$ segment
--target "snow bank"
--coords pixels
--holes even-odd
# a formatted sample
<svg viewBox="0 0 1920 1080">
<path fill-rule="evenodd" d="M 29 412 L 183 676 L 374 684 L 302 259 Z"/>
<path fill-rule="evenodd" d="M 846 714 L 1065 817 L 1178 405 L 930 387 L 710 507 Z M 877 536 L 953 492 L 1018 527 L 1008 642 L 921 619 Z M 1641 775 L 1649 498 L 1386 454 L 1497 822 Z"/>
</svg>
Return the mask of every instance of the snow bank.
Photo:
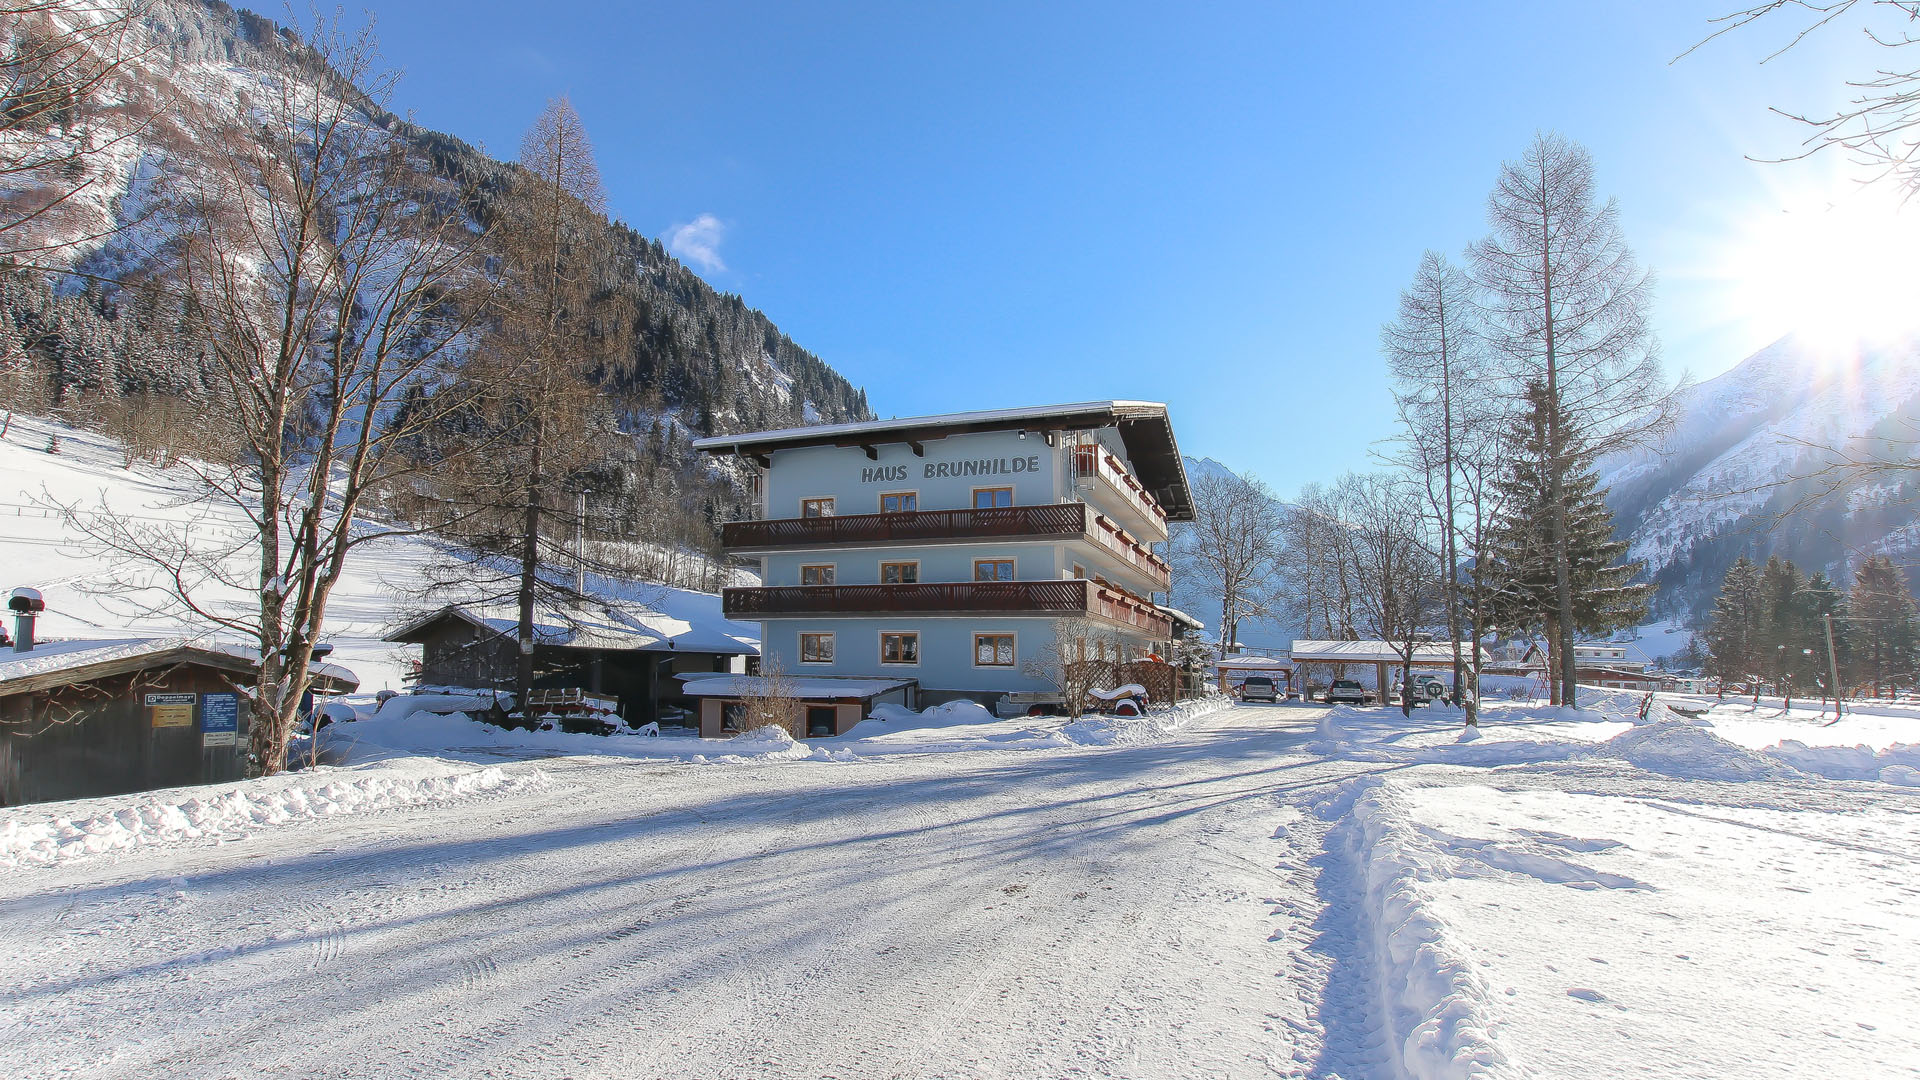
<svg viewBox="0 0 1920 1080">
<path fill-rule="evenodd" d="M 1085 716 L 1062 727 L 1060 732 L 1075 745 L 1093 746 L 1132 745 L 1164 738 L 1205 716 L 1234 707 L 1234 700 L 1229 695 L 1213 694 L 1159 710 L 1149 710 L 1145 715 L 1128 717 L 1108 716 Z"/>
<path fill-rule="evenodd" d="M 1315 808 L 1319 817 L 1338 822 L 1328 844 L 1349 860 L 1360 892 L 1362 935 L 1371 952 L 1387 1029 L 1385 1042 L 1399 1074 L 1419 1080 L 1456 1080 L 1527 1075 L 1510 1061 L 1498 1042 L 1491 990 L 1448 925 L 1432 911 L 1425 883 L 1445 874 L 1447 855 L 1415 822 L 1411 812 L 1381 777 L 1365 777 L 1347 782 L 1337 794 Z"/>
<path fill-rule="evenodd" d="M 444 763 L 413 759 L 360 770 L 327 769 L 266 779 L 22 808 L 0 821 L 0 865 L 58 864 L 113 851 L 207 839 L 242 839 L 258 828 L 300 820 L 446 802 L 487 793 L 527 791 L 546 785 L 548 779 L 538 771 L 510 774 L 497 766 L 463 770 Z"/>
<path fill-rule="evenodd" d="M 1646 770 L 1678 778 L 1739 781 L 1786 779 L 1802 775 L 1793 767 L 1766 754 L 1741 747 L 1689 722 L 1669 721 L 1638 727 L 1622 733 L 1594 750 L 1596 754 L 1619 759 Z"/>
<path fill-rule="evenodd" d="M 878 705 L 869 718 L 836 739 L 838 759 L 886 754 L 952 752 L 984 750 L 1036 750 L 1133 745 L 1164 738 L 1200 718 L 1233 707 L 1232 698 L 1214 694 L 1132 717 L 1086 716 L 1071 721 L 1059 716 L 999 718 L 978 704 L 967 701 L 948 702 L 919 712 L 893 705 Z"/>
<path fill-rule="evenodd" d="M 1865 745 L 1847 747 L 1813 746 L 1794 740 L 1787 740 L 1764 751 L 1768 756 L 1787 764 L 1798 771 L 1835 779 L 1878 781 L 1903 786 L 1920 786 L 1920 744 L 1895 744 L 1879 751 Z"/>
</svg>

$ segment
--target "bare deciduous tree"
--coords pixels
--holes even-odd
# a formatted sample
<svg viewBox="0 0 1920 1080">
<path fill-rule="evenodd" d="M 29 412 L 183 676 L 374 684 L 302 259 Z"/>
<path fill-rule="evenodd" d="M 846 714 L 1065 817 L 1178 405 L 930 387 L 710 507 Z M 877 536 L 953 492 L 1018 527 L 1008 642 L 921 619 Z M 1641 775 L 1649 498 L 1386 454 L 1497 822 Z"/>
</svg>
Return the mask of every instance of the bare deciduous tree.
<svg viewBox="0 0 1920 1080">
<path fill-rule="evenodd" d="M 1053 683 L 1061 694 L 1063 706 L 1069 717 L 1079 718 L 1085 710 L 1090 690 L 1113 689 L 1123 644 L 1121 636 L 1105 623 L 1087 617 L 1066 617 L 1053 621 L 1051 638 L 1032 650 L 1022 664 L 1023 674 Z"/>
<path fill-rule="evenodd" d="M 1893 183 L 1909 198 L 1920 191 L 1920 71 L 1907 60 L 1846 80 L 1854 97 L 1843 107 L 1820 115 L 1773 109 L 1807 129 L 1799 151 L 1784 160 L 1796 160 L 1827 149 L 1840 149 L 1869 171 L 1874 180 Z M 1763 57 L 1762 64 L 1779 58 L 1813 34 L 1839 26 L 1850 26 L 1897 59 L 1903 49 L 1920 44 L 1920 3 L 1915 0 L 1769 0 L 1710 19 L 1716 29 L 1681 55 L 1687 55 L 1716 39 L 1764 20 L 1790 11 L 1800 17 L 1783 44 Z"/>
<path fill-rule="evenodd" d="M 1481 436 L 1495 400 L 1483 362 L 1473 282 L 1438 253 L 1424 252 L 1413 282 L 1401 294 L 1396 318 L 1381 329 L 1382 348 L 1394 386 L 1395 403 L 1402 428 L 1398 462 L 1419 480 L 1438 529 L 1440 562 L 1446 578 L 1445 600 L 1455 688 L 1466 685 L 1468 658 L 1462 656 L 1459 577 L 1461 524 L 1456 484 L 1466 466 L 1464 446 Z M 1476 695 L 1467 694 L 1466 724 L 1477 723 Z"/>
<path fill-rule="evenodd" d="M 1221 597 L 1220 641 L 1224 652 L 1237 642 L 1241 622 L 1272 614 L 1281 550 L 1282 509 L 1270 490 L 1257 479 L 1230 474 L 1204 476 L 1192 486 L 1194 521 L 1175 536 L 1174 555 L 1181 572 L 1199 578 L 1211 589 L 1218 589 Z"/>
<path fill-rule="evenodd" d="M 304 77 L 275 80 L 244 127 L 224 133 L 208 174 L 193 181 L 182 196 L 192 228 L 180 241 L 180 286 L 200 328 L 224 407 L 198 421 L 223 439 L 218 453 L 182 462 L 194 470 L 209 511 L 179 526 L 112 512 L 66 508 L 75 524 L 122 558 L 127 585 L 162 587 L 178 615 L 247 635 L 257 643 L 262 669 L 254 700 L 254 755 L 263 772 L 279 771 L 305 690 L 313 647 L 323 633 L 329 600 L 351 550 L 392 532 L 359 516 L 369 494 L 403 482 L 424 466 L 409 444 L 468 403 L 457 394 L 420 396 L 416 391 L 453 384 L 459 353 L 472 344 L 474 313 L 486 307 L 478 271 L 484 238 L 470 224 L 466 193 L 448 188 L 369 117 L 393 79 L 376 68 L 372 33 L 316 22 L 308 37 Z M 240 517 L 250 529 L 220 544 L 213 507 Z M 225 600 L 236 589 L 258 601 L 236 609 Z"/>
<path fill-rule="evenodd" d="M 487 360 L 476 376 L 489 384 L 483 422 L 494 444 L 468 489 L 469 500 L 498 501 L 506 519 L 501 525 L 519 560 L 514 596 L 519 610 L 517 700 L 524 700 L 533 678 L 534 616 L 542 587 L 543 539 L 556 525 L 572 526 L 576 511 L 571 498 L 551 498 L 572 470 L 591 460 L 589 451 L 613 432 L 613 418 L 587 381 L 596 366 L 617 352 L 631 321 L 614 308 L 593 277 L 589 247 L 604 234 L 604 193 L 583 122 L 565 97 L 552 100 L 523 140 L 516 186 L 504 200 L 495 231 L 507 278 L 496 305 L 497 323 L 485 349 Z"/>
<path fill-rule="evenodd" d="M 0 199 L 0 256 L 22 265 L 40 265 L 59 250 L 99 239 L 118 226 L 81 203 L 94 200 L 103 178 L 91 168 L 91 161 L 137 135 L 145 123 L 131 99 L 102 91 L 148 49 L 142 27 L 151 3 L 77 5 L 56 0 L 0 0 L 0 183 L 7 191 Z"/>
<path fill-rule="evenodd" d="M 800 706 L 791 680 L 776 661 L 763 664 L 752 691 L 742 696 L 743 712 L 740 727 L 742 733 L 774 728 L 790 733 Z"/>
<path fill-rule="evenodd" d="M 1481 287 L 1490 342 L 1517 386 L 1537 382 L 1554 405 L 1546 468 L 1553 519 L 1550 523 L 1561 626 L 1574 625 L 1563 484 L 1575 462 L 1639 445 L 1671 426 L 1673 394 L 1662 372 L 1648 314 L 1652 298 L 1651 276 L 1638 265 L 1620 229 L 1617 203 L 1597 200 L 1592 159 L 1584 148 L 1555 134 L 1538 134 L 1519 160 L 1504 163 L 1487 206 L 1492 233 L 1472 248 L 1474 274 Z M 1570 649 L 1559 663 L 1565 703 L 1574 704 L 1575 669 Z"/>
</svg>

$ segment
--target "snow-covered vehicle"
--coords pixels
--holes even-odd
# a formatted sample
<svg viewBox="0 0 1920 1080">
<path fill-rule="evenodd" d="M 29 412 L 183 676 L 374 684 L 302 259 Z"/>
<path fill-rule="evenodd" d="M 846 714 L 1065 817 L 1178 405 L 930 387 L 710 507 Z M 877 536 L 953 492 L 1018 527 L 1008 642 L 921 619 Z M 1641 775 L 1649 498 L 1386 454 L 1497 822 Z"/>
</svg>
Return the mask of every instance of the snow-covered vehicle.
<svg viewBox="0 0 1920 1080">
<path fill-rule="evenodd" d="M 1364 705 L 1373 703 L 1373 695 L 1355 680 L 1333 680 L 1324 696 L 1324 701 L 1329 704 L 1347 704 Z"/>
<path fill-rule="evenodd" d="M 1280 694 L 1274 682 L 1269 676 L 1251 675 L 1244 680 L 1241 687 L 1241 699 L 1246 702 L 1259 701 L 1278 703 Z"/>
</svg>

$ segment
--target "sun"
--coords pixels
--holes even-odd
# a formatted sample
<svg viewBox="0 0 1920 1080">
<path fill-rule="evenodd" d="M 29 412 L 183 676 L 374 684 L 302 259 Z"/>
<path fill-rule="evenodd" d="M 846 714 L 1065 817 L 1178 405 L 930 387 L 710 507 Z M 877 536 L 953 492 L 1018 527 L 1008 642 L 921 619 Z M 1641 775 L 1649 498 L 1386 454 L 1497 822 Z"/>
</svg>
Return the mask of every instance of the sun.
<svg viewBox="0 0 1920 1080">
<path fill-rule="evenodd" d="M 1729 275 L 1737 284 L 1749 320 L 1793 334 L 1819 352 L 1841 357 L 1866 344 L 1890 340 L 1920 330 L 1920 204 L 1903 206 L 1895 193 L 1871 187 L 1855 187 L 1834 198 L 1808 200 L 1749 218 L 1740 227 L 1741 236 L 1730 253 Z"/>
</svg>

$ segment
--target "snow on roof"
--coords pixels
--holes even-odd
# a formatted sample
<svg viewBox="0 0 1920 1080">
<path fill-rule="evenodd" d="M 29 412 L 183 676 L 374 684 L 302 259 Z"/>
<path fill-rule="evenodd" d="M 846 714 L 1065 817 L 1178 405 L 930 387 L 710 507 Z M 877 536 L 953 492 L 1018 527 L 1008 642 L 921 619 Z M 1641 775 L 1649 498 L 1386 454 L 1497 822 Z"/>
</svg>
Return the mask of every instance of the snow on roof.
<svg viewBox="0 0 1920 1080">
<path fill-rule="evenodd" d="M 910 680 L 889 679 L 825 678 L 784 679 L 786 693 L 796 698 L 805 699 L 860 698 L 875 696 L 910 684 Z M 683 675 L 684 695 L 696 697 L 741 697 L 764 692 L 766 680 L 760 676 L 712 674 Z"/>
<path fill-rule="evenodd" d="M 1287 657 L 1246 656 L 1233 656 L 1221 659 L 1215 664 L 1216 668 L 1234 670 L 1290 670 L 1294 663 Z"/>
<path fill-rule="evenodd" d="M 1164 413 L 1166 405 L 1156 402 L 1107 400 L 1077 403 L 972 411 L 872 421 L 799 427 L 696 439 L 691 444 L 695 449 L 708 450 L 821 438 L 879 434 L 900 429 L 1037 420 L 1105 411 L 1112 413 Z"/>
<path fill-rule="evenodd" d="M 1163 605 L 1156 605 L 1162 613 L 1167 615 L 1177 622 L 1182 623 L 1195 630 L 1203 631 L 1207 628 L 1202 621 L 1182 611 Z"/>
<path fill-rule="evenodd" d="M 1342 663 L 1349 662 L 1375 662 L 1400 663 L 1403 656 L 1401 644 L 1379 640 L 1345 641 L 1339 640 L 1297 640 L 1292 642 L 1289 654 L 1294 663 L 1305 661 Z M 1444 642 L 1416 643 L 1412 662 L 1419 664 L 1452 663 L 1452 643 Z M 1473 646 L 1471 642 L 1461 642 L 1463 657 L 1471 654 Z"/>
<path fill-rule="evenodd" d="M 38 642 L 28 653 L 0 649 L 0 691 L 32 679 L 36 685 L 48 683 L 45 677 L 96 668 L 105 670 L 85 673 L 91 678 L 138 667 L 141 663 L 175 653 L 200 654 L 203 659 L 225 661 L 234 668 L 257 669 L 257 653 L 252 646 L 184 637 L 146 637 L 115 639 L 89 639 Z M 358 686 L 358 677 L 346 667 L 315 661 L 309 671 L 320 679 L 350 690 Z"/>
<path fill-rule="evenodd" d="M 661 586 L 648 602 L 602 601 L 567 610 L 545 603 L 535 613 L 535 641 L 541 644 L 613 651 L 679 651 L 737 655 L 758 654 L 758 639 L 752 627 L 723 618 L 717 595 Z M 408 640 L 424 627 L 449 613 L 498 634 L 514 634 L 518 627 L 518 609 L 506 604 L 460 604 L 455 603 L 413 619 L 386 637 L 390 641 Z"/>
</svg>

